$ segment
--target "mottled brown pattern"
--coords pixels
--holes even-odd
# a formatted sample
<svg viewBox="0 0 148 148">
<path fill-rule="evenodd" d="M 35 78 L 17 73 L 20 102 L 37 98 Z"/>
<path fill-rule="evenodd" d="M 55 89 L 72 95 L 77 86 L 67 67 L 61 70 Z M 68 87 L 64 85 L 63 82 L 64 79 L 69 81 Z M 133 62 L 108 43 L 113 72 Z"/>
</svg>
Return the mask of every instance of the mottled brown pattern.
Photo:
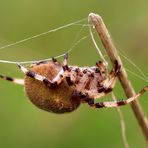
<svg viewBox="0 0 148 148">
<path fill-rule="evenodd" d="M 65 80 L 62 81 L 56 88 L 52 89 L 51 89 L 42 82 L 38 81 L 27 76 L 25 78 L 25 90 L 28 97 L 31 101 L 34 104 L 38 107 L 44 110 L 52 112 L 59 113 L 70 112 L 76 109 L 80 104 L 80 99 L 75 98 L 74 100 L 72 97 L 73 90 L 76 88 L 73 86 L 69 86 Z M 56 76 L 59 71 L 61 67 L 62 66 L 58 63 L 53 63 L 51 60 L 49 63 L 45 64 L 37 65 L 30 69 L 31 70 L 38 73 L 39 74 L 45 76 L 49 79 L 51 80 Z"/>
</svg>

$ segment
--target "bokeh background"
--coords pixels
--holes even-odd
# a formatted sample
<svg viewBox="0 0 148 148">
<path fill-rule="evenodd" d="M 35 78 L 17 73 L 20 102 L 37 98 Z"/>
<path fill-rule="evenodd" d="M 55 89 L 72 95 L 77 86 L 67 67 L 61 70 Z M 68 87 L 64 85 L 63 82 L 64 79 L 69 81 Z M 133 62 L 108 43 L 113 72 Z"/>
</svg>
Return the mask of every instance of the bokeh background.
<svg viewBox="0 0 148 148">
<path fill-rule="evenodd" d="M 0 0 L 0 47 L 20 40 L 64 25 L 87 17 L 90 12 L 95 12 L 101 15 L 109 29 L 114 41 L 118 48 L 122 49 L 135 64 L 141 68 L 146 75 L 148 72 L 148 55 L 148 1 L 146 0 L 137 0 L 133 1 L 125 0 L 124 1 L 118 0 L 95 0 L 91 1 L 89 0 L 81 1 L 77 0 L 73 1 L 67 0 L 41 0 Z M 83 148 L 81 147 L 90 148 L 88 147 L 97 148 L 122 148 L 123 146 L 121 135 L 120 121 L 116 109 L 106 109 L 94 110 L 83 104 L 78 110 L 70 114 L 58 115 L 50 113 L 40 110 L 30 103 L 25 94 L 22 86 L 15 85 L 0 79 L 0 148 L 69 148 Z M 51 33 L 35 39 L 10 47 L 0 50 L 0 59 L 15 61 L 23 61 L 43 59 L 58 55 L 69 49 L 71 47 L 76 35 L 80 31 L 81 26 L 75 25 L 56 32 Z M 99 58 L 90 38 L 88 38 L 76 46 L 69 56 L 69 63 L 82 66 L 85 65 L 92 66 Z M 121 108 L 125 118 L 126 126 L 126 133 L 129 144 L 131 148 L 146 148 L 147 145 L 131 109 L 129 105 L 128 105 Z M 0 63 L 1 68 L 0 73 L 15 77 L 23 77 L 23 75 L 18 69 L 16 65 Z M 129 78 L 137 92 L 148 83 L 146 82 L 130 74 L 129 73 Z M 140 102 L 147 116 L 148 116 L 148 105 L 147 94 L 145 94 L 140 98 Z M 119 98 L 126 98 L 118 82 L 114 91 L 118 99 Z M 123 59 L 125 66 L 132 71 L 138 73 L 136 69 Z M 88 34 L 88 29 L 86 26 L 79 35 L 78 39 Z M 111 100 L 111 96 L 109 95 L 101 100 Z M 87 20 L 81 23 L 83 24 L 87 24 Z"/>
</svg>

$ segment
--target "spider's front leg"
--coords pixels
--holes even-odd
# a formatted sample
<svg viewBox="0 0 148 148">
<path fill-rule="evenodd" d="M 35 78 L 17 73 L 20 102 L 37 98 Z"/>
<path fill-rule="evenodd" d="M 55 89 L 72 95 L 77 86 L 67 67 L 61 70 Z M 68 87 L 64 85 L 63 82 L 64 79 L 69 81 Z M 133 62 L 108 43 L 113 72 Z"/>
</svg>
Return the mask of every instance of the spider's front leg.
<svg viewBox="0 0 148 148">
<path fill-rule="evenodd" d="M 119 62 L 115 61 L 115 67 L 110 73 L 108 77 L 105 81 L 104 83 L 103 81 L 103 86 L 102 86 L 98 88 L 98 92 L 95 90 L 93 90 L 85 91 L 85 95 L 86 94 L 83 100 L 84 100 L 84 102 L 88 103 L 88 105 L 92 106 L 90 107 L 99 108 L 107 107 L 105 108 L 112 107 L 116 107 L 128 104 L 130 103 L 139 97 L 145 92 L 148 90 L 148 86 L 144 87 L 140 92 L 133 96 L 125 100 L 114 101 L 108 102 L 104 102 L 94 103 L 94 99 L 100 98 L 104 96 L 108 93 L 112 91 L 112 87 L 113 88 L 116 81 L 116 78 L 119 71 L 121 67 L 118 63 Z"/>
<path fill-rule="evenodd" d="M 93 98 L 89 98 L 89 97 L 85 99 L 85 102 L 87 102 L 89 106 L 90 104 L 91 107 L 98 108 L 108 108 L 117 107 L 129 104 L 130 103 L 139 97 L 148 90 L 148 86 L 147 86 L 143 88 L 140 92 L 133 96 L 125 100 L 114 101 L 106 102 L 102 102 L 94 103 L 94 99 Z"/>
<path fill-rule="evenodd" d="M 105 65 L 105 63 L 101 61 L 100 61 L 96 63 L 97 68 L 98 67 L 101 74 L 102 75 L 106 75 L 107 73 L 107 65 Z"/>
<path fill-rule="evenodd" d="M 102 83 L 99 87 L 98 85 L 98 93 L 103 93 L 101 92 L 107 93 L 111 92 L 116 82 L 117 75 L 120 70 L 121 67 L 122 66 L 118 64 L 117 59 L 115 62 L 115 69 L 114 67 L 106 78 Z"/>
<path fill-rule="evenodd" d="M 81 87 L 81 86 L 83 83 L 80 85 L 81 90 L 80 88 L 79 91 L 83 90 L 83 95 L 87 95 L 86 96 L 84 99 L 84 101 L 87 97 L 87 101 L 89 97 L 90 98 L 97 99 L 102 97 L 106 95 L 112 91 L 115 84 L 117 75 L 121 67 L 118 63 L 119 62 L 115 61 L 115 68 L 112 70 L 111 71 L 107 77 L 101 82 L 101 84 L 99 83 L 97 87 L 89 90 L 85 90 L 82 88 Z M 88 82 L 86 81 L 88 80 L 86 76 L 86 79 L 84 79 L 85 77 L 83 78 L 84 82 Z M 90 85 L 90 89 L 92 84 L 93 87 L 94 83 L 93 85 L 93 79 L 91 84 Z"/>
</svg>

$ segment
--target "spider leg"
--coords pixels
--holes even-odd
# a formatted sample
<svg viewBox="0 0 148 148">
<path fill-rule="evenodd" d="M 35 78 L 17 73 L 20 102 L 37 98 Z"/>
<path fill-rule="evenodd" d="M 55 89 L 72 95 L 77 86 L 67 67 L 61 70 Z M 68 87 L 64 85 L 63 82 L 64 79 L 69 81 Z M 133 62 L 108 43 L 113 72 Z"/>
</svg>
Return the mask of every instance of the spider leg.
<svg viewBox="0 0 148 148">
<path fill-rule="evenodd" d="M 73 85 L 73 83 L 71 79 L 70 75 L 69 71 L 70 73 L 70 68 L 68 66 L 68 54 L 65 54 L 64 57 L 63 65 L 61 69 L 57 75 L 52 81 L 54 82 L 58 82 L 56 83 L 59 84 L 63 81 L 62 80 L 66 78 L 66 80 L 69 86 Z"/>
<path fill-rule="evenodd" d="M 148 86 L 147 86 L 143 88 L 140 92 L 133 96 L 125 100 L 114 101 L 108 102 L 102 102 L 94 103 L 94 99 L 89 98 L 85 99 L 85 103 L 86 101 L 91 107 L 98 108 L 106 108 L 117 107 L 125 105 L 130 103 L 139 97 L 145 92 L 148 90 Z"/>
<path fill-rule="evenodd" d="M 96 63 L 96 65 L 99 69 L 102 74 L 106 74 L 107 72 L 107 68 L 103 62 L 101 61 L 100 61 Z"/>
<path fill-rule="evenodd" d="M 50 80 L 44 76 L 37 74 L 37 73 L 27 69 L 28 68 L 23 67 L 22 65 L 18 64 L 18 66 L 22 72 L 28 76 L 29 77 L 37 80 L 40 81 L 49 86 L 53 86 L 56 85 L 52 82 L 50 81 L 52 80 Z"/>
<path fill-rule="evenodd" d="M 85 102 L 85 99 L 90 97 L 90 96 L 89 92 L 92 94 L 94 93 L 92 91 L 85 91 L 85 87 L 90 80 L 89 79 L 88 75 L 83 75 L 83 76 L 80 82 L 78 83 L 76 88 L 77 88 L 73 93 L 72 97 L 75 98 L 81 98 L 81 101 L 84 102 Z M 98 92 L 97 93 L 98 95 Z"/>
<path fill-rule="evenodd" d="M 115 68 L 111 70 L 111 71 L 108 76 L 103 82 L 103 85 L 102 85 L 98 87 L 98 91 L 99 93 L 103 92 L 107 93 L 111 92 L 116 82 L 117 75 L 121 67 L 121 64 L 120 66 L 116 60 L 115 62 Z"/>
<path fill-rule="evenodd" d="M 64 71 L 69 71 L 70 70 L 68 66 L 68 55 L 67 53 L 64 55 L 63 68 Z"/>
<path fill-rule="evenodd" d="M 63 64 L 64 66 L 68 64 L 68 53 L 67 53 L 65 54 L 64 55 L 64 59 Z"/>
<path fill-rule="evenodd" d="M 66 55 L 65 54 L 64 59 L 63 65 L 62 67 L 58 74 L 57 74 L 53 80 L 50 80 L 44 76 L 38 74 L 30 70 L 29 70 L 21 65 L 19 63 L 18 66 L 21 70 L 21 71 L 27 75 L 28 76 L 37 80 L 41 81 L 47 85 L 52 87 L 57 85 L 61 83 L 63 79 L 67 78 L 66 79 L 67 83 L 70 85 L 72 85 L 72 82 L 69 75 L 69 67 L 67 65 L 67 60 L 68 56 Z"/>
<path fill-rule="evenodd" d="M 3 75 L 0 75 L 0 78 L 6 80 L 17 84 L 24 85 L 24 80 L 23 79 L 13 78 Z"/>
<path fill-rule="evenodd" d="M 103 82 L 99 87 L 98 85 L 98 88 L 87 90 L 83 90 L 83 95 L 87 95 L 88 97 L 86 98 L 92 98 L 97 99 L 102 97 L 106 95 L 112 91 L 114 86 L 116 82 L 117 75 L 119 71 L 121 66 L 119 65 L 118 64 L 116 60 L 115 62 L 115 68 L 112 70 L 111 71 L 109 75 Z"/>
</svg>

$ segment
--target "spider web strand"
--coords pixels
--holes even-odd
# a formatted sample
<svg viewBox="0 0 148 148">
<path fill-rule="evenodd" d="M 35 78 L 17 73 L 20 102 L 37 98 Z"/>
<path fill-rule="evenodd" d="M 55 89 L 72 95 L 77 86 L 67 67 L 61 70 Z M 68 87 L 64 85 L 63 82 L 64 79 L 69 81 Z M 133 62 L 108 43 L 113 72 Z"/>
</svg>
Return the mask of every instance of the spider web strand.
<svg viewBox="0 0 148 148">
<path fill-rule="evenodd" d="M 136 73 L 126 68 L 125 67 L 126 71 L 127 71 L 133 75 L 146 82 L 148 82 L 148 80 L 143 77 L 140 75 L 139 75 Z"/>
<path fill-rule="evenodd" d="M 89 26 L 89 32 L 93 43 L 95 47 L 101 58 L 104 62 L 107 67 L 108 65 L 108 63 L 105 59 L 103 55 L 96 42 L 94 36 L 92 32 L 92 28 L 91 30 L 92 26 Z M 88 23 L 91 24 L 91 21 L 89 17 L 88 18 Z"/>
<path fill-rule="evenodd" d="M 17 63 L 22 64 L 30 64 L 39 62 L 44 61 L 48 61 L 52 59 L 53 58 L 47 58 L 49 59 L 45 59 L 30 61 L 14 61 L 0 60 L 0 63 L 14 64 L 19 64 Z M 78 41 L 73 44 L 71 48 L 67 51 L 67 53 L 71 52 L 78 44 L 90 36 L 91 35 L 88 35 L 84 36 L 78 40 Z M 64 53 L 62 54 L 61 54 L 57 56 L 55 56 L 55 58 L 59 58 L 64 56 L 66 54 Z"/>
<path fill-rule="evenodd" d="M 130 63 L 137 69 L 145 80 L 148 81 L 148 78 L 147 77 L 141 69 L 131 60 L 126 56 L 124 55 L 120 52 L 119 53 L 120 55 Z"/>
<path fill-rule="evenodd" d="M 127 141 L 126 134 L 126 127 L 123 114 L 120 108 L 116 108 L 120 119 L 121 130 L 122 136 L 122 140 L 125 148 L 129 148 L 129 145 Z M 118 101 L 117 100 L 114 93 L 112 91 L 112 98 L 114 101 Z"/>
<path fill-rule="evenodd" d="M 63 29 L 69 27 L 73 25 L 80 25 L 82 24 L 79 24 L 77 24 L 86 20 L 86 18 L 85 18 L 80 20 L 64 25 L 59 27 L 51 30 L 49 30 L 45 32 L 32 36 L 21 40 L 7 45 L 0 47 L 0 50 L 7 48 L 12 46 L 17 45 L 24 42 L 28 41 L 32 39 L 37 38 L 50 33 L 53 32 Z M 83 24 L 82 25 L 86 26 L 88 26 Z"/>
</svg>

